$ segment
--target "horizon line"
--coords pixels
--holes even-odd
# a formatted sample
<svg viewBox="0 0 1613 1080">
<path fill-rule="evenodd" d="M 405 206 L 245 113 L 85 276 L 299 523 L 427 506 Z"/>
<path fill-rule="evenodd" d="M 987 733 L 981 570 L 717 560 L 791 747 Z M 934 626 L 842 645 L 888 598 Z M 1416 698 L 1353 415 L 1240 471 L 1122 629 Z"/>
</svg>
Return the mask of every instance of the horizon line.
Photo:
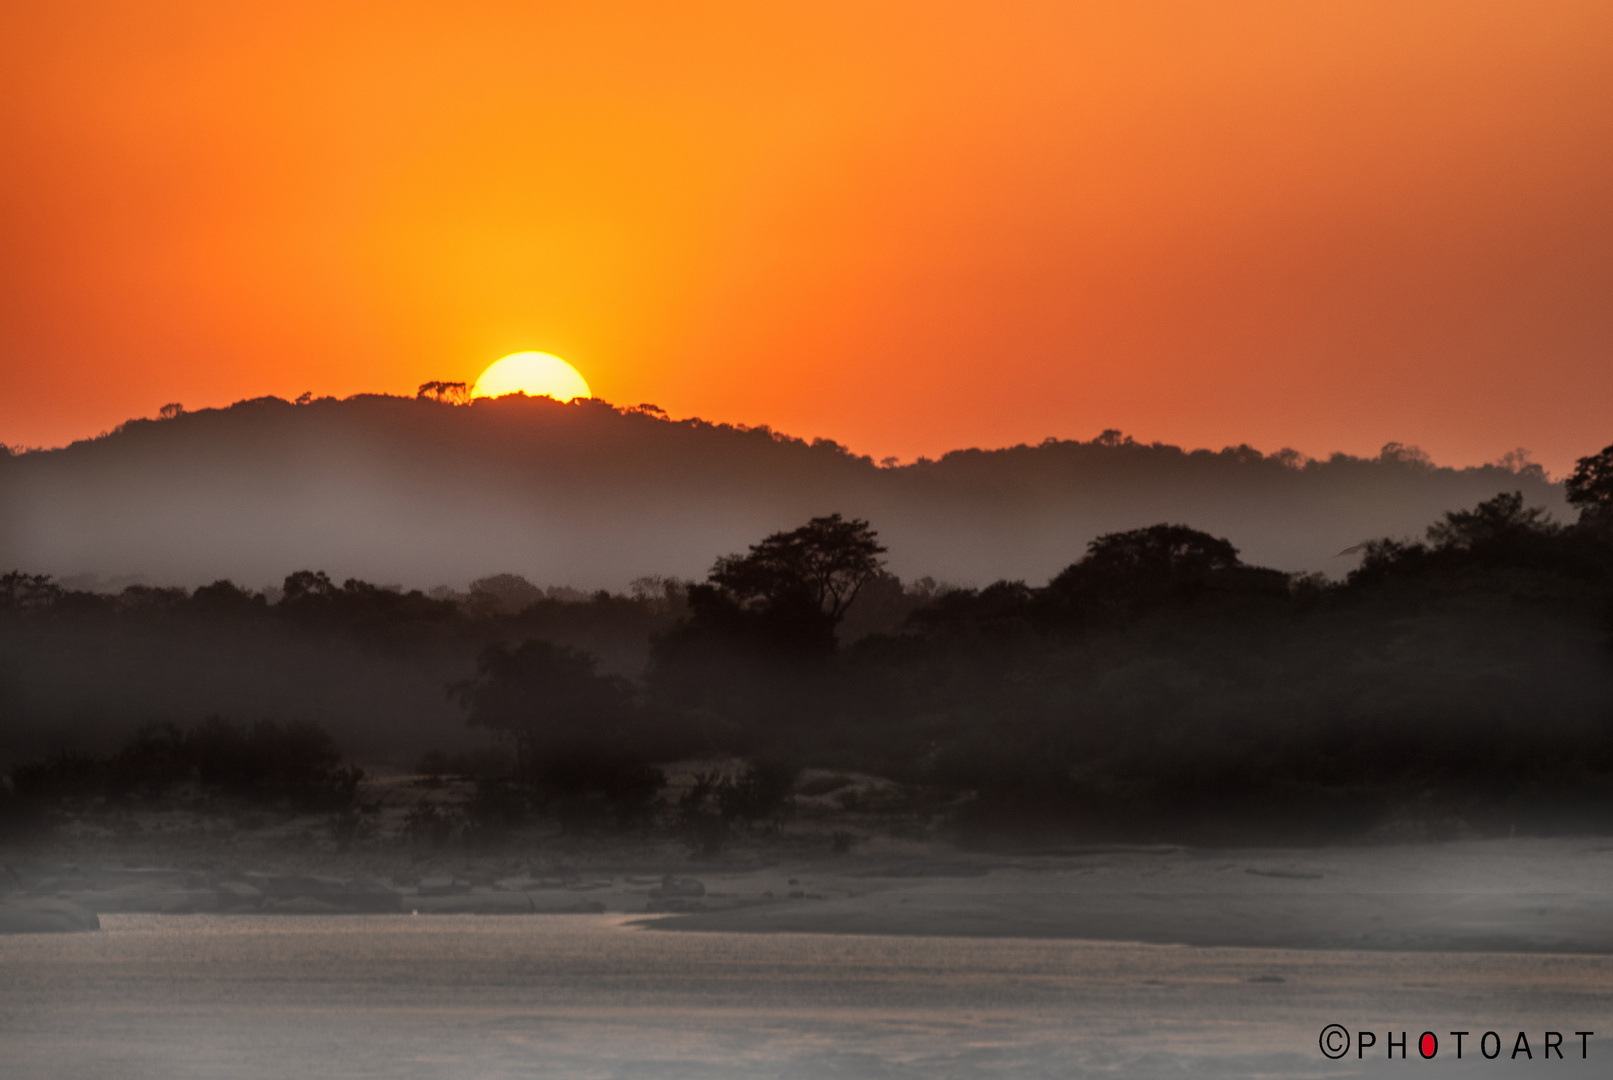
<svg viewBox="0 0 1613 1080">
<path fill-rule="evenodd" d="M 162 406 L 158 416 L 132 417 L 111 428 L 52 447 L 0 443 L 0 460 L 57 452 L 114 438 L 133 424 L 167 422 L 185 416 L 228 411 L 241 406 L 270 401 L 293 407 L 332 403 L 341 404 L 376 398 L 454 408 L 461 408 L 513 398 L 536 402 L 545 400 L 556 406 L 603 406 L 621 415 L 641 415 L 670 424 L 693 424 L 742 432 L 765 431 L 779 441 L 814 446 L 828 444 L 883 471 L 935 463 L 957 453 L 993 453 L 1066 444 L 1120 448 L 1130 445 L 1146 449 L 1174 449 L 1186 455 L 1205 453 L 1218 456 L 1243 449 L 1295 469 L 1340 459 L 1368 462 L 1394 462 L 1458 471 L 1499 467 L 1516 475 L 1532 474 L 1549 484 L 1562 484 L 1563 478 L 1553 476 L 1544 466 L 1531 460 L 1531 451 L 1521 446 L 1492 461 L 1463 465 L 1439 464 L 1417 444 L 1391 440 L 1373 457 L 1335 450 L 1317 457 L 1287 446 L 1267 453 L 1245 442 L 1216 449 L 1205 447 L 1188 448 L 1158 439 L 1144 442 L 1118 428 L 1107 428 L 1089 440 L 1048 435 L 1038 442 L 1025 441 L 997 446 L 961 446 L 945 451 L 936 459 L 922 454 L 904 463 L 893 455 L 876 460 L 870 454 L 858 454 L 852 447 L 826 436 L 804 437 L 780 431 L 767 424 L 709 420 L 693 415 L 678 419 L 656 404 L 618 405 L 600 396 L 578 397 L 562 401 L 547 395 L 529 395 L 520 390 L 505 395 L 472 397 L 459 401 L 429 396 L 423 391 L 411 395 L 364 390 L 344 397 L 306 393 L 294 399 L 269 394 L 190 410 L 177 403 Z"/>
</svg>

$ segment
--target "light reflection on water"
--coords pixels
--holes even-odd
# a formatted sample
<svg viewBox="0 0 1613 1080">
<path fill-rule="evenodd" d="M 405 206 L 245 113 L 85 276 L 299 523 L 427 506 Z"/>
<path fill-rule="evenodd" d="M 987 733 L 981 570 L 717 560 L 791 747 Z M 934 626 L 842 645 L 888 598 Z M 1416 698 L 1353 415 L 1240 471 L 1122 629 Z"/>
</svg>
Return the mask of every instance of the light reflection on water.
<svg viewBox="0 0 1613 1080">
<path fill-rule="evenodd" d="M 1540 1069 L 1540 1031 L 1604 1030 L 1581 1064 L 1576 1037 L 1566 1036 L 1567 1060 L 1551 1062 L 1550 1076 L 1613 1074 L 1613 957 L 1213 949 L 1027 939 L 677 933 L 634 928 L 623 917 L 153 916 L 104 916 L 101 934 L 0 937 L 0 1073 L 7 1077 L 296 1077 L 813 1078 L 1177 1076 L 1520 1075 Z M 1378 1030 L 1379 1044 L 1364 1061 L 1328 1062 L 1317 1051 L 1317 1033 L 1328 1022 Z M 1491 1027 L 1504 1036 L 1508 1053 L 1520 1027 L 1529 1033 L 1535 1060 L 1477 1060 L 1471 1041 Z M 1410 1060 L 1384 1061 L 1384 1030 L 1410 1030 Z M 1425 1028 L 1439 1032 L 1442 1052 L 1433 1063 L 1416 1059 L 1416 1036 Z M 1474 1031 L 1461 1064 L 1445 1031 Z"/>
</svg>

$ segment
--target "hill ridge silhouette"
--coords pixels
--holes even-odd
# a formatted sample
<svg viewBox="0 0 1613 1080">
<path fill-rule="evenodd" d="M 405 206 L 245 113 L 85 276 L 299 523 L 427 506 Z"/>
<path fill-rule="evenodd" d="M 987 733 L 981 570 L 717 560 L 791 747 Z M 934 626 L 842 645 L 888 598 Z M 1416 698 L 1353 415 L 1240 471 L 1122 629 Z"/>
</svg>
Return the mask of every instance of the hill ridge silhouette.
<svg viewBox="0 0 1613 1080">
<path fill-rule="evenodd" d="M 1375 459 L 1337 453 L 1316 461 L 1286 450 L 1268 455 L 1245 445 L 1216 451 L 1134 441 L 1114 430 L 1087 441 L 1054 439 L 994 449 L 964 448 L 907 464 L 881 465 L 828 439 L 804 439 L 759 427 L 670 417 L 652 406 L 617 407 L 603 401 L 513 397 L 460 404 L 377 394 L 296 403 L 265 396 L 155 420 L 134 419 L 97 438 L 0 458 L 0 565 L 53 574 L 193 585 L 224 577 L 257 587 L 307 565 L 345 576 L 429 586 L 510 570 L 542 583 L 617 588 L 643 574 L 700 577 L 715 558 L 815 515 L 837 512 L 870 520 L 889 547 L 891 570 L 972 585 L 1008 577 L 1040 584 L 1074 561 L 1096 534 L 1170 520 L 1230 538 L 1248 562 L 1290 571 L 1343 573 L 1355 564 L 1336 553 L 1373 536 L 1414 536 L 1441 514 L 1511 490 L 1565 518 L 1562 489 L 1534 465 L 1436 466 L 1416 449 L 1392 443 Z"/>
</svg>

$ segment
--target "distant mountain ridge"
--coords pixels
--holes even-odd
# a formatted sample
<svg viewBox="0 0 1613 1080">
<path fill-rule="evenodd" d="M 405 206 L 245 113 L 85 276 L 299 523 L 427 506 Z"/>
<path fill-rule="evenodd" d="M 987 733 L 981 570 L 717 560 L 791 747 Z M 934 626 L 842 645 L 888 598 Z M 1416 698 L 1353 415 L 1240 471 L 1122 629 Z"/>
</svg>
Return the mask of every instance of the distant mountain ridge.
<svg viewBox="0 0 1613 1080">
<path fill-rule="evenodd" d="M 1436 467 L 1418 452 L 1392 444 L 1376 459 L 1336 455 L 1320 461 L 1238 447 L 1215 452 L 1135 442 L 1113 431 L 1091 440 L 954 451 L 937 460 L 884 468 L 825 439 L 810 442 L 758 428 L 668 418 L 653 407 L 618 408 L 596 400 L 567 403 L 515 397 L 456 405 L 423 399 L 364 395 L 302 404 L 266 397 L 158 420 L 134 420 L 110 434 L 63 448 L 0 458 L 0 568 L 191 586 L 224 577 L 257 588 L 302 568 L 424 588 L 508 570 L 545 584 L 618 589 L 640 575 L 702 576 L 718 555 L 741 550 L 766 534 L 830 511 L 869 519 L 889 547 L 892 571 L 969 585 L 1008 577 L 1039 585 L 1078 557 L 1096 534 L 1162 522 L 1187 524 L 1232 540 L 1247 561 L 1288 571 L 1345 572 L 1355 561 L 1336 553 L 1373 536 L 1416 536 L 1439 515 L 1511 489 L 1566 520 L 1563 491 L 1536 466 Z"/>
</svg>

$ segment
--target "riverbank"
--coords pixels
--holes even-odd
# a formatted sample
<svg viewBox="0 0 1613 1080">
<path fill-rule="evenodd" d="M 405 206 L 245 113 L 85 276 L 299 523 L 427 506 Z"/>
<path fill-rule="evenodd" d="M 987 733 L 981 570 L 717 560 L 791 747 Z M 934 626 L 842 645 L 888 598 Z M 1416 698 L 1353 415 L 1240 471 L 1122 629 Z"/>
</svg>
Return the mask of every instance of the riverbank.
<svg viewBox="0 0 1613 1080">
<path fill-rule="evenodd" d="M 629 843 L 478 853 L 367 852 L 357 856 L 289 850 L 256 866 L 193 856 L 186 865 L 162 865 L 163 849 L 127 849 L 120 860 L 62 860 L 60 851 L 9 852 L 0 909 L 15 912 L 30 905 L 68 905 L 93 915 L 219 913 L 296 915 L 362 913 L 522 915 L 602 914 L 641 915 L 662 930 L 1088 939 L 1206 946 L 1613 954 L 1613 845 L 1602 839 L 1523 839 L 1300 849 L 1205 849 L 1111 846 L 1030 852 L 973 852 L 942 843 L 885 838 L 859 853 L 805 852 L 787 840 L 754 842 L 717 860 L 695 861 L 674 846 Z"/>
</svg>

